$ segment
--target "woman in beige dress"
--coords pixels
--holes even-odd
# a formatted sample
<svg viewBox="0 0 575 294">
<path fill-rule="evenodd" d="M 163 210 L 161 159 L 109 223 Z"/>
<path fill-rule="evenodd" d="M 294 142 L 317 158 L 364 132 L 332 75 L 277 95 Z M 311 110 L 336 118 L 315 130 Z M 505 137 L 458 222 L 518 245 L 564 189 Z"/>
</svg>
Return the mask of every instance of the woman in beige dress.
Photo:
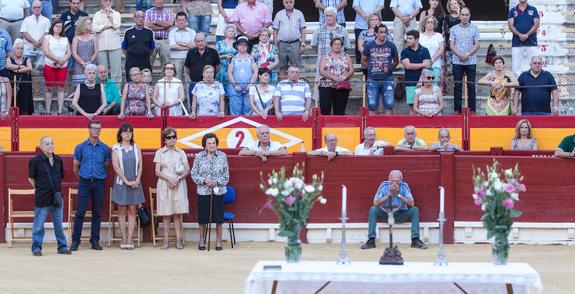
<svg viewBox="0 0 575 294">
<path fill-rule="evenodd" d="M 163 217 L 164 237 L 164 241 L 161 249 L 169 249 L 169 237 L 170 218 L 172 215 L 176 234 L 176 249 L 183 249 L 183 244 L 182 240 L 183 236 L 182 215 L 189 213 L 188 193 L 185 179 L 190 174 L 190 167 L 185 152 L 175 146 L 177 137 L 176 129 L 171 128 L 166 128 L 161 134 L 162 141 L 165 143 L 164 147 L 156 151 L 154 159 L 156 176 L 158 177 L 157 188 L 157 215 Z"/>
</svg>

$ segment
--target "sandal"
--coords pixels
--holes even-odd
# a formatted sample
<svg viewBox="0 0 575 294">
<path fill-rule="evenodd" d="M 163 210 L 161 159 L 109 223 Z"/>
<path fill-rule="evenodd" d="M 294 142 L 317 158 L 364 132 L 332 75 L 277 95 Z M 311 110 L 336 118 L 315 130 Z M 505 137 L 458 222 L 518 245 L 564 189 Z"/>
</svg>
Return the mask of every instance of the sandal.
<svg viewBox="0 0 575 294">
<path fill-rule="evenodd" d="M 181 241 L 177 241 L 175 246 L 177 250 L 178 249 L 183 249 L 184 247 Z"/>
<path fill-rule="evenodd" d="M 159 248 L 164 249 L 168 249 L 169 247 L 169 243 L 168 241 L 164 241 L 162 246 Z"/>
<path fill-rule="evenodd" d="M 135 249 L 135 248 L 134 244 L 126 244 L 125 247 L 126 245 L 126 249 L 131 250 Z"/>
</svg>

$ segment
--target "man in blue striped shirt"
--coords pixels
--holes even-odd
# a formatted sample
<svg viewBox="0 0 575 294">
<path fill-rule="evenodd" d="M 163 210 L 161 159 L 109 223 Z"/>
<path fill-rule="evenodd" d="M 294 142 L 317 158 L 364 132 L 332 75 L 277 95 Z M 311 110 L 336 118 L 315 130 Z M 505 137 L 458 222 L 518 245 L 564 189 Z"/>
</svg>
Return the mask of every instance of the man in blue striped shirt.
<svg viewBox="0 0 575 294">
<path fill-rule="evenodd" d="M 311 91 L 308 83 L 300 79 L 300 69 L 296 66 L 290 66 L 288 69 L 288 80 L 284 80 L 278 83 L 275 89 L 274 96 L 274 104 L 276 117 L 279 121 L 283 121 L 283 115 L 302 115 L 302 119 L 304 122 L 308 120 L 311 103 Z"/>
</svg>

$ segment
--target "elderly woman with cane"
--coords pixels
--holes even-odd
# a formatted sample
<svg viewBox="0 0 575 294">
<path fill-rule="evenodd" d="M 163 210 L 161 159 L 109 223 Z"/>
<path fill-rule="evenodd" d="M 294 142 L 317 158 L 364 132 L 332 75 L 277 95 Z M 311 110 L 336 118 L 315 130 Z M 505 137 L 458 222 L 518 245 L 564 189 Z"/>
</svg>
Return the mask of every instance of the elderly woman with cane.
<svg viewBox="0 0 575 294">
<path fill-rule="evenodd" d="M 216 149 L 220 141 L 214 133 L 208 133 L 202 137 L 202 145 L 205 150 L 195 155 L 191 175 L 193 180 L 197 186 L 197 194 L 199 232 L 199 250 L 205 250 L 206 223 L 216 223 L 216 250 L 222 250 L 222 228 L 224 209 L 224 200 L 226 192 L 226 186 L 229 180 L 229 168 L 226 154 Z"/>
</svg>

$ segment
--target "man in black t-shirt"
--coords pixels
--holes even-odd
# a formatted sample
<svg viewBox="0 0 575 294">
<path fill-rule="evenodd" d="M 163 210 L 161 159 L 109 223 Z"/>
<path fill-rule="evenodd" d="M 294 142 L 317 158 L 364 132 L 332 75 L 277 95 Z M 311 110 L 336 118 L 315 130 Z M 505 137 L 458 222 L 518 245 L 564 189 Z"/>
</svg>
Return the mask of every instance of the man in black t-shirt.
<svg viewBox="0 0 575 294">
<path fill-rule="evenodd" d="M 85 12 L 79 9 L 80 0 L 69 0 L 70 9 L 61 14 L 60 19 L 64 25 L 63 29 L 65 34 L 68 39 L 71 45 L 73 39 L 75 35 L 76 25 L 80 17 L 88 17 L 89 15 Z"/>
<path fill-rule="evenodd" d="M 212 65 L 215 69 L 215 73 L 220 72 L 220 61 L 218 52 L 214 49 L 206 46 L 206 37 L 204 33 L 198 32 L 195 37 L 196 48 L 188 50 L 184 66 L 186 73 L 190 76 L 189 97 L 192 97 L 192 91 L 196 83 L 203 80 L 203 68 L 207 65 Z M 222 85 L 225 87 L 228 85 Z M 190 102 L 193 99 L 189 99 Z"/>
<path fill-rule="evenodd" d="M 144 14 L 141 10 L 134 13 L 134 18 L 135 26 L 125 31 L 122 47 L 125 56 L 126 56 L 125 68 L 127 81 L 130 81 L 129 70 L 133 67 L 137 67 L 141 70 L 144 69 L 148 69 L 152 70 L 152 66 L 150 62 L 150 56 L 155 48 L 154 35 L 153 31 L 145 27 L 144 26 Z"/>
<path fill-rule="evenodd" d="M 58 254 L 72 254 L 67 245 L 67 240 L 62 226 L 63 212 L 62 198 L 58 204 L 54 197 L 61 197 L 61 180 L 64 176 L 63 163 L 62 159 L 58 156 L 54 154 L 54 143 L 52 138 L 45 136 L 40 141 L 40 148 L 43 152 L 31 159 L 29 163 L 29 173 L 28 180 L 35 189 L 35 207 L 32 237 L 32 252 L 34 256 L 42 256 L 42 245 L 44 234 L 44 223 L 48 215 L 51 213 L 55 235 L 58 243 Z M 59 195 L 54 194 L 59 193 Z"/>
</svg>

